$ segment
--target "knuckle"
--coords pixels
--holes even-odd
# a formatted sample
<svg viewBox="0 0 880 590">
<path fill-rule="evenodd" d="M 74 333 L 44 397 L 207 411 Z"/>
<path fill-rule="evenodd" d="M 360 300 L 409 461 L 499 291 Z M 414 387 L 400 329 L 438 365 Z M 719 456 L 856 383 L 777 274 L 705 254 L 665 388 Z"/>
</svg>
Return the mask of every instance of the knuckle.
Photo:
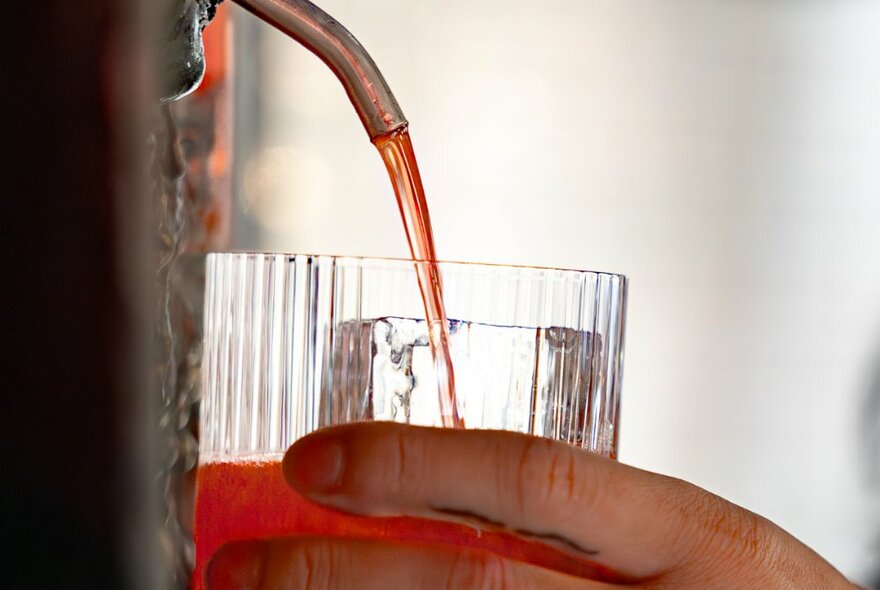
<svg viewBox="0 0 880 590">
<path fill-rule="evenodd" d="M 392 449 L 390 456 L 396 457 L 396 461 L 389 461 L 392 472 L 389 479 L 390 488 L 393 494 L 401 495 L 405 486 L 410 487 L 417 486 L 422 481 L 424 460 L 423 453 L 418 437 L 408 435 L 404 429 L 396 428 L 391 432 L 390 444 Z"/>
<path fill-rule="evenodd" d="M 719 530 L 721 534 L 719 550 L 723 558 L 727 559 L 733 566 L 741 566 L 746 565 L 750 568 L 763 569 L 767 565 L 773 570 L 780 557 L 779 544 L 773 528 L 767 522 L 755 514 L 725 502 L 726 506 L 718 509 L 722 516 L 712 523 L 712 530 Z"/>
<path fill-rule="evenodd" d="M 511 503 L 509 507 L 518 517 L 523 518 L 538 507 L 557 507 L 567 509 L 574 505 L 586 510 L 596 505 L 604 488 L 603 478 L 591 473 L 591 477 L 585 477 L 579 459 L 579 450 L 541 438 L 528 438 L 523 440 L 515 455 L 505 462 L 499 460 L 498 465 L 513 465 L 506 476 L 501 478 L 505 489 L 500 490 L 502 498 L 506 489 Z"/>
<path fill-rule="evenodd" d="M 462 550 L 457 553 L 448 571 L 445 583 L 442 587 L 446 590 L 502 590 L 512 587 L 509 582 L 509 566 L 501 557 L 490 553 L 472 552 Z"/>
<path fill-rule="evenodd" d="M 535 491 L 536 482 L 541 477 L 536 472 L 538 462 L 535 457 L 540 454 L 540 449 L 546 441 L 532 438 L 519 439 L 519 444 L 508 447 L 499 445 L 497 454 L 501 456 L 495 461 L 498 471 L 497 481 L 498 497 L 506 506 L 502 506 L 506 512 L 512 513 L 516 519 L 521 521 L 525 519 L 537 495 Z"/>
<path fill-rule="evenodd" d="M 392 425 L 383 425 L 377 436 L 368 442 L 369 450 L 368 456 L 372 476 L 376 476 L 374 483 L 369 486 L 373 494 L 378 492 L 371 487 L 381 481 L 381 496 L 400 497 L 407 489 L 420 484 L 422 475 L 422 466 L 425 461 L 422 455 L 423 449 L 418 436 L 412 436 L 403 428 Z"/>
<path fill-rule="evenodd" d="M 280 582 L 287 588 L 299 590 L 325 590 L 350 587 L 350 561 L 345 550 L 327 539 L 316 539 L 303 542 L 295 542 L 284 551 L 270 556 L 270 560 L 275 562 L 270 571 L 281 571 L 281 575 L 269 576 L 264 581 L 270 586 L 264 586 L 267 590 Z"/>
<path fill-rule="evenodd" d="M 715 495 L 683 481 L 677 480 L 674 486 L 680 512 L 691 521 L 692 526 L 682 528 L 681 532 L 691 538 L 679 539 L 688 548 L 687 559 L 709 559 L 714 563 L 726 563 L 733 568 L 744 564 L 751 568 L 770 566 L 779 559 L 779 538 L 775 528 L 762 518 Z"/>
</svg>

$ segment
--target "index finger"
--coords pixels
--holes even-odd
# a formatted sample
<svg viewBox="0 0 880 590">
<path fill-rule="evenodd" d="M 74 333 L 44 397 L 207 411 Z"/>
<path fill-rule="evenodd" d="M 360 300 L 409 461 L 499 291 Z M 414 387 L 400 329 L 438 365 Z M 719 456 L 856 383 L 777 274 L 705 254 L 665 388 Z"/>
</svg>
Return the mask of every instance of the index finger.
<svg viewBox="0 0 880 590">
<path fill-rule="evenodd" d="M 463 518 L 504 525 L 509 529 L 583 552 L 585 556 L 636 577 L 651 576 L 682 560 L 681 543 L 675 542 L 692 520 L 682 515 L 694 509 L 688 484 L 626 466 L 558 442 L 508 432 L 419 428 L 390 423 L 373 422 L 334 427 L 314 433 L 294 444 L 284 458 L 284 472 L 290 484 L 311 499 L 346 511 L 374 515 L 409 515 L 433 518 Z M 704 500 L 698 509 L 707 510 Z"/>
</svg>

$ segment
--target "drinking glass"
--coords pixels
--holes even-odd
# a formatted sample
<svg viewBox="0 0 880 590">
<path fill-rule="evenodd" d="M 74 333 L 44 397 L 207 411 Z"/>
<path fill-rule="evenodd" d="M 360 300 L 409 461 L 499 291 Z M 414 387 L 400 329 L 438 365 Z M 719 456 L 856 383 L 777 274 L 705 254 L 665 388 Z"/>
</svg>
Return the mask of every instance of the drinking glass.
<svg viewBox="0 0 880 590">
<path fill-rule="evenodd" d="M 296 439 L 325 426 L 363 420 L 382 420 L 429 426 L 443 424 L 437 382 L 413 260 L 251 253 L 225 253 L 208 255 L 199 469 L 197 478 L 195 587 L 200 589 L 207 561 L 222 545 L 230 541 L 297 535 L 320 535 L 451 543 L 481 547 L 520 559 L 582 574 L 590 565 L 503 530 L 402 517 L 372 518 L 344 514 L 309 502 L 287 486 L 280 466 L 283 453 Z M 508 430 L 560 440 L 607 457 L 616 458 L 626 293 L 626 278 L 617 274 L 557 269 L 439 262 L 450 332 L 450 349 L 456 380 L 456 404 L 467 428 Z"/>
</svg>

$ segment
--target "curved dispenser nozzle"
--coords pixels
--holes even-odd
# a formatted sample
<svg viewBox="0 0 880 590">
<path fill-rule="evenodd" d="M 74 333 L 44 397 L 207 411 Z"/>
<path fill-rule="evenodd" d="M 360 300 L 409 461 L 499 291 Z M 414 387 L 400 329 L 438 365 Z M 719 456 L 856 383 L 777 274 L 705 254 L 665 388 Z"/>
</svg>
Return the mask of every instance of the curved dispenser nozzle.
<svg viewBox="0 0 880 590">
<path fill-rule="evenodd" d="M 240 5 L 260 18 L 284 32 L 318 56 L 336 75 L 343 85 L 371 140 L 405 127 L 407 122 L 397 102 L 377 66 L 359 42 L 347 29 L 325 12 L 307 0 L 234 0 Z"/>
</svg>

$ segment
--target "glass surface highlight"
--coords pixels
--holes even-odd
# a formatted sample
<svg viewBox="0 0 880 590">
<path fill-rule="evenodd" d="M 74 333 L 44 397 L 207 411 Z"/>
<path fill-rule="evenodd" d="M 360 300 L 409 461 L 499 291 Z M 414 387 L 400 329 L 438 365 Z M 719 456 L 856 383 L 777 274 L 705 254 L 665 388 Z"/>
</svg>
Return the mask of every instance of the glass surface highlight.
<svg viewBox="0 0 880 590">
<path fill-rule="evenodd" d="M 434 369 L 428 344 L 423 311 L 412 260 L 271 254 L 209 254 L 207 272 L 201 462 L 216 457 L 281 452 L 300 437 L 320 427 L 359 420 L 386 420 L 431 426 L 441 426 Z M 444 262 L 440 263 L 451 333 L 451 352 L 457 375 L 457 405 L 467 427 L 511 430 L 561 440 L 609 457 L 616 457 L 626 284 L 622 275 L 581 271 Z"/>
</svg>

